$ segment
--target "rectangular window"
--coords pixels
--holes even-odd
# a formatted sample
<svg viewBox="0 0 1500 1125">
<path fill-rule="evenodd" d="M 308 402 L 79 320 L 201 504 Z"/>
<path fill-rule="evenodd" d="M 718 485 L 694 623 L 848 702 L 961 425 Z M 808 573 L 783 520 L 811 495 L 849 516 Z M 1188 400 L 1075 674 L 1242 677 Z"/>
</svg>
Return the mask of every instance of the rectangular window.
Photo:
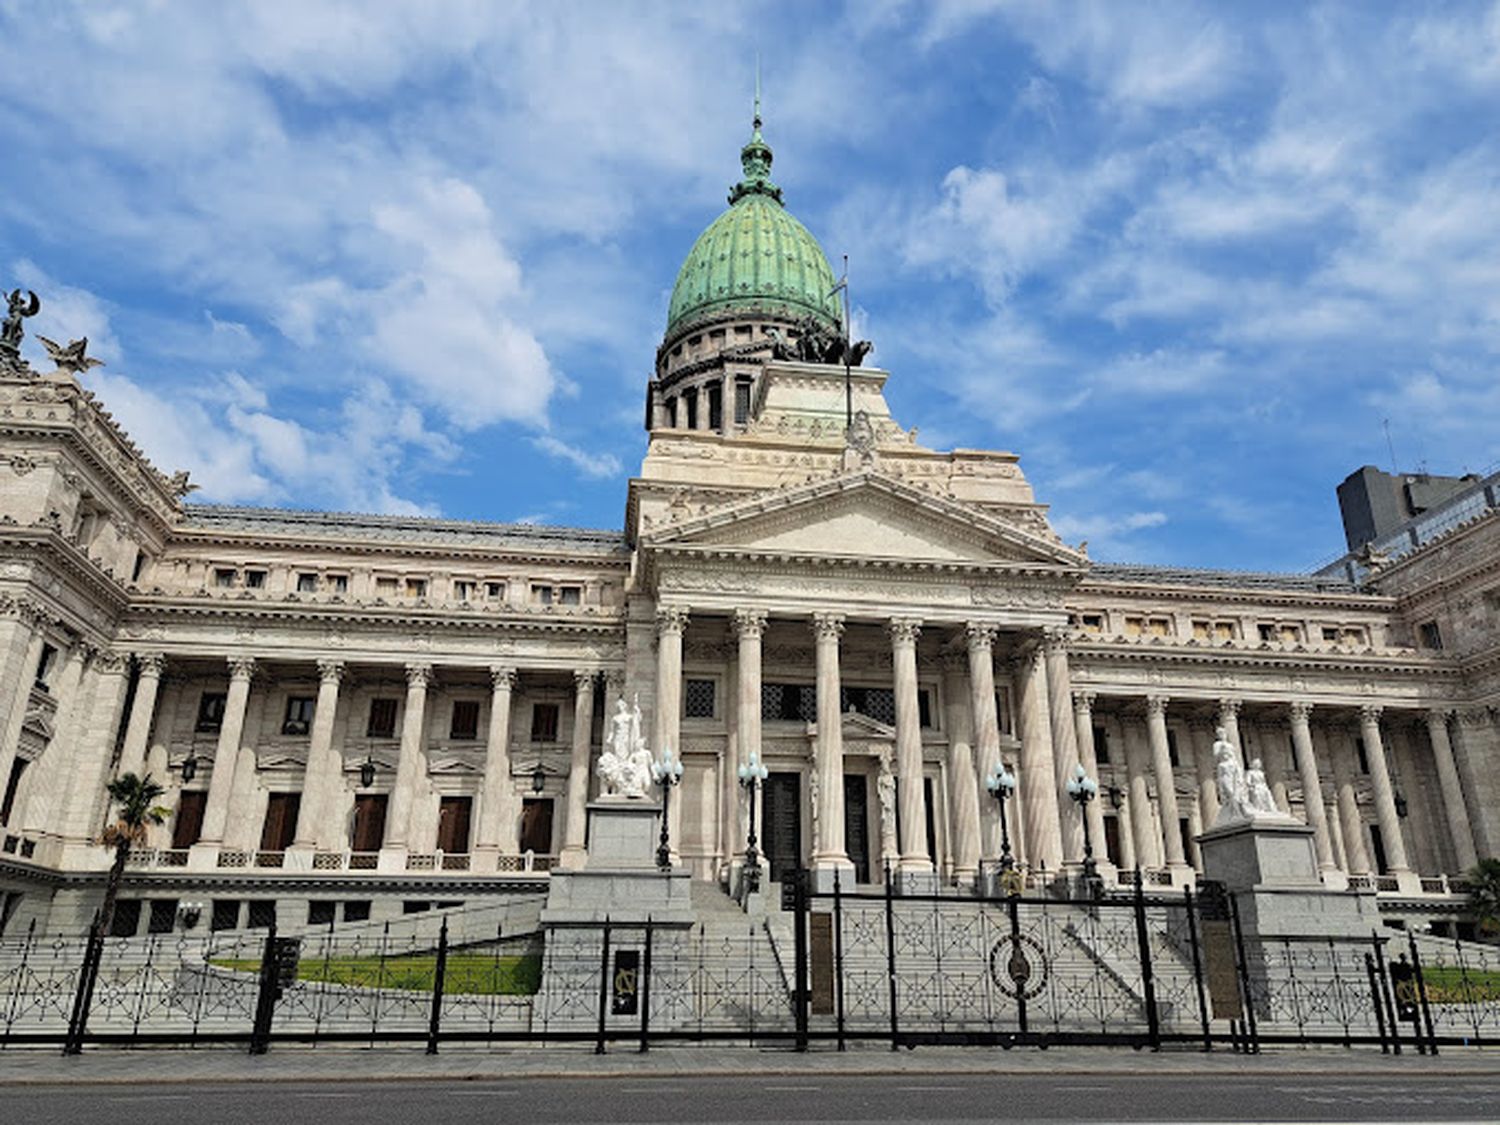
<svg viewBox="0 0 1500 1125">
<path fill-rule="evenodd" d="M 503 599 L 505 592 L 505 583 L 496 581 L 490 581 L 485 583 L 486 599 L 493 600 Z"/>
<path fill-rule="evenodd" d="M 1369 774 L 1369 760 L 1366 745 L 1362 737 L 1355 737 L 1354 742 L 1359 771 L 1362 774 Z"/>
<path fill-rule="evenodd" d="M 332 593 L 336 595 L 343 595 L 347 593 L 349 580 L 347 575 L 337 574 L 328 576 L 327 580 Z"/>
<path fill-rule="evenodd" d="M 446 854 L 467 854 L 469 849 L 472 807 L 472 798 L 467 796 L 440 797 L 437 843 L 438 849 Z"/>
<path fill-rule="evenodd" d="M 426 900 L 405 900 L 402 905 L 403 914 L 407 915 L 428 912 L 431 908 L 431 903 Z"/>
<path fill-rule="evenodd" d="M 529 798 L 523 800 L 519 846 L 522 853 L 530 851 L 537 855 L 551 854 L 553 835 L 553 800 L 549 798 Z"/>
<path fill-rule="evenodd" d="M 1336 627 L 1323 626 L 1321 632 L 1323 641 L 1336 644 L 1340 642 L 1340 630 Z"/>
<path fill-rule="evenodd" d="M 1167 737 L 1168 752 L 1170 765 L 1175 768 L 1181 766 L 1177 739 L 1175 730 L 1168 728 L 1166 733 Z"/>
<path fill-rule="evenodd" d="M 457 740 L 475 740 L 478 734 L 479 702 L 474 700 L 456 700 L 453 704 L 450 727 L 450 738 Z"/>
<path fill-rule="evenodd" d="M 925 689 L 920 689 L 918 695 L 919 717 L 919 727 L 929 730 L 932 726 L 932 711 L 930 693 Z"/>
<path fill-rule="evenodd" d="M 762 721 L 791 721 L 810 722 L 816 718 L 816 699 L 815 688 L 811 685 L 774 683 L 763 683 L 761 697 Z"/>
<path fill-rule="evenodd" d="M 1104 625 L 1103 614 L 1091 614 L 1085 613 L 1080 616 L 1080 627 L 1084 632 L 1095 633 L 1102 633 Z"/>
<path fill-rule="evenodd" d="M 283 852 L 293 844 L 301 797 L 301 793 L 269 793 L 260 844 L 260 850 L 270 852 Z"/>
<path fill-rule="evenodd" d="M 216 588 L 229 588 L 233 587 L 236 575 L 236 571 L 231 568 L 215 568 L 213 572 L 213 583 Z"/>
<path fill-rule="evenodd" d="M 276 901 L 272 899 L 250 900 L 246 925 L 247 929 L 268 929 L 276 919 Z"/>
<path fill-rule="evenodd" d="M 222 725 L 226 702 L 226 692 L 205 692 L 201 695 L 195 727 L 195 731 L 201 733 L 217 733 Z"/>
<path fill-rule="evenodd" d="M 684 714 L 686 718 L 712 719 L 715 714 L 715 681 L 707 679 L 688 679 L 685 686 L 684 701 Z"/>
<path fill-rule="evenodd" d="M 1173 635 L 1172 622 L 1170 618 L 1160 617 L 1151 617 L 1146 624 L 1149 635 L 1157 637 L 1169 637 Z"/>
<path fill-rule="evenodd" d="M 474 599 L 475 591 L 475 583 L 467 580 L 455 580 L 453 584 L 454 599 L 461 602 L 468 602 Z"/>
<path fill-rule="evenodd" d="M 1421 623 L 1418 627 L 1419 640 L 1421 647 L 1440 652 L 1443 648 L 1442 635 L 1438 624 L 1435 620 Z"/>
<path fill-rule="evenodd" d="M 1235 636 L 1235 626 L 1233 622 L 1214 622 L 1214 639 L 1220 641 L 1232 641 Z"/>
<path fill-rule="evenodd" d="M 1263 643 L 1269 643 L 1277 639 L 1277 628 L 1274 624 L 1262 623 L 1258 623 L 1257 628 L 1259 640 Z"/>
<path fill-rule="evenodd" d="M 1212 639 L 1212 626 L 1210 622 L 1201 620 L 1194 620 L 1192 623 L 1192 633 L 1193 639 L 1203 641 Z"/>
<path fill-rule="evenodd" d="M 426 596 L 427 588 L 427 584 L 425 580 L 408 578 L 405 583 L 405 593 L 408 598 L 418 599 Z"/>
<path fill-rule="evenodd" d="M 368 921 L 371 913 L 371 900 L 352 900 L 343 902 L 343 919 L 346 923 Z"/>
<path fill-rule="evenodd" d="M 210 922 L 211 931 L 233 930 L 239 928 L 239 921 L 242 904 L 240 900 L 222 900 L 214 899 L 212 903 Z"/>
<path fill-rule="evenodd" d="M 191 847 L 198 842 L 201 837 L 203 819 L 206 808 L 207 795 L 206 791 L 181 791 L 176 815 L 173 826 L 172 849 L 183 850 Z"/>
<path fill-rule="evenodd" d="M 1279 630 L 1279 639 L 1284 643 L 1292 644 L 1299 643 L 1302 638 L 1302 631 L 1300 626 L 1292 625 L 1282 625 Z"/>
<path fill-rule="evenodd" d="M 581 604 L 582 587 L 574 586 L 563 586 L 558 589 L 558 598 L 560 605 L 577 606 Z"/>
<path fill-rule="evenodd" d="M 722 386 L 709 386 L 708 391 L 708 428 L 716 432 L 722 430 Z"/>
<path fill-rule="evenodd" d="M 532 710 L 531 741 L 545 743 L 556 742 L 558 737 L 559 706 L 555 703 L 535 703 Z"/>
<path fill-rule="evenodd" d="M 751 396 L 751 383 L 747 380 L 741 379 L 736 382 L 735 387 L 734 412 L 734 420 L 737 425 L 746 425 L 749 421 Z"/>
<path fill-rule="evenodd" d="M 371 700 L 369 715 L 367 725 L 367 737 L 378 738 L 390 738 L 395 736 L 395 730 L 398 700 L 394 698 L 376 698 Z"/>
<path fill-rule="evenodd" d="M 385 825 L 388 811 L 388 794 L 361 794 L 356 796 L 351 845 L 355 853 L 374 853 L 379 851 L 383 845 Z"/>
<path fill-rule="evenodd" d="M 245 586 L 250 589 L 260 589 L 265 587 L 268 572 L 264 570 L 247 570 L 245 573 Z"/>
<path fill-rule="evenodd" d="M 377 596 L 384 598 L 391 598 L 395 596 L 397 591 L 397 580 L 393 577 L 376 577 L 375 589 Z"/>
<path fill-rule="evenodd" d="M 1145 623 L 1144 618 L 1127 616 L 1124 620 L 1124 631 L 1127 636 L 1138 636 L 1142 635 L 1145 629 Z"/>
<path fill-rule="evenodd" d="M 110 930 L 110 937 L 134 937 L 139 927 L 142 910 L 142 902 L 138 899 L 119 899 L 116 903 Z"/>
<path fill-rule="evenodd" d="M 178 900 L 154 899 L 149 901 L 148 934 L 155 934 L 170 933 L 174 931 Z"/>
<path fill-rule="evenodd" d="M 320 927 L 333 925 L 336 915 L 336 902 L 331 900 L 310 900 L 308 904 L 308 925 Z"/>
<path fill-rule="evenodd" d="M 288 697 L 281 734 L 295 736 L 308 735 L 315 710 L 315 697 Z"/>
<path fill-rule="evenodd" d="M 48 643 L 44 643 L 40 652 L 35 677 L 36 685 L 44 689 L 48 687 L 58 651 L 56 647 Z"/>
<path fill-rule="evenodd" d="M 553 588 L 549 585 L 534 585 L 531 587 L 532 603 L 543 605 L 549 605 L 553 604 L 554 594 Z"/>
<path fill-rule="evenodd" d="M 296 586 L 297 593 L 312 593 L 317 591 L 318 587 L 318 576 L 314 573 L 306 572 L 302 572 L 297 575 Z"/>
<path fill-rule="evenodd" d="M 1111 760 L 1109 741 L 1106 728 L 1100 725 L 1094 725 L 1093 730 L 1096 763 L 1100 765 L 1110 764 Z"/>
</svg>

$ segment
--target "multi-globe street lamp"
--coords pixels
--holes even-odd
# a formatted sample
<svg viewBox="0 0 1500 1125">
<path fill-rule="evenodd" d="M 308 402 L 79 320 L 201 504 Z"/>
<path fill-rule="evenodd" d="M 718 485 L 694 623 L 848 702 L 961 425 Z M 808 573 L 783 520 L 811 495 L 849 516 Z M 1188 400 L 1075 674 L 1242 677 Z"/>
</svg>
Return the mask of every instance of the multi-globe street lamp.
<svg viewBox="0 0 1500 1125">
<path fill-rule="evenodd" d="M 750 811 L 745 859 L 745 889 L 747 894 L 759 891 L 759 857 L 756 828 L 757 804 L 756 797 L 760 786 L 768 777 L 768 770 L 760 760 L 757 751 L 752 749 L 746 762 L 738 768 L 739 785 L 748 791 L 750 800 Z"/>
<path fill-rule="evenodd" d="M 1097 866 L 1093 852 L 1093 846 L 1089 831 L 1087 805 L 1098 796 L 1099 787 L 1095 779 L 1088 776 L 1082 764 L 1077 764 L 1073 774 L 1066 784 L 1066 791 L 1079 807 L 1084 839 L 1083 875 L 1091 890 L 1096 889 L 1098 882 Z"/>
<path fill-rule="evenodd" d="M 669 818 L 668 813 L 671 788 L 680 782 L 683 774 L 683 766 L 681 761 L 673 756 L 670 747 L 663 747 L 661 758 L 652 764 L 653 776 L 662 789 L 662 803 L 660 840 L 656 855 L 657 866 L 663 871 L 670 871 L 672 866 L 669 839 Z"/>
<path fill-rule="evenodd" d="M 1015 775 L 1007 769 L 1003 762 L 997 762 L 987 777 L 985 783 L 988 790 L 998 803 L 1002 836 L 1002 845 L 1000 861 L 1002 870 L 1007 872 L 1014 866 L 1008 830 L 1006 807 L 1009 798 L 1014 794 L 1017 785 Z"/>
</svg>

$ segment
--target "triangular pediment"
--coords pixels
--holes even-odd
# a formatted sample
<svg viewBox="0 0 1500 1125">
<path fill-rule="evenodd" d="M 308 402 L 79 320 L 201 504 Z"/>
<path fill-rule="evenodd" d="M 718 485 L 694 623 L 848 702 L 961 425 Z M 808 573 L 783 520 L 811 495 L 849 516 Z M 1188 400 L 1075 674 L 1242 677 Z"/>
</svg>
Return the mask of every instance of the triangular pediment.
<svg viewBox="0 0 1500 1125">
<path fill-rule="evenodd" d="M 750 553 L 972 565 L 1006 564 L 1073 568 L 1087 565 L 1082 555 L 1072 549 L 952 499 L 929 493 L 872 470 L 813 482 L 734 503 L 659 529 L 644 540 L 644 546 L 738 550 Z"/>
</svg>

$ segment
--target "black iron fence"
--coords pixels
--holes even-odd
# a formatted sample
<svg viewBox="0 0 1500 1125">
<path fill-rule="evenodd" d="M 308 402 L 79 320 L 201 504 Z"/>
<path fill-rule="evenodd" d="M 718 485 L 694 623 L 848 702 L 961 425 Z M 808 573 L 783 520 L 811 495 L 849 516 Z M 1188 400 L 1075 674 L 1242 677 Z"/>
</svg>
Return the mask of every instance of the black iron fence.
<svg viewBox="0 0 1500 1125">
<path fill-rule="evenodd" d="M 447 924 L 434 936 L 362 929 L 289 937 L 275 932 L 90 940 L 29 933 L 0 941 L 0 1049 L 31 1044 L 237 1044 L 262 1052 L 275 1043 L 342 1044 L 496 1042 L 574 1043 L 597 1051 L 665 1042 L 755 1042 L 801 1048 L 874 1040 L 898 1048 L 938 1042 L 994 1046 L 1096 1044 L 1256 1051 L 1268 1043 L 1368 1045 L 1395 1051 L 1500 1043 L 1500 950 L 1385 930 L 1361 936 L 1248 940 L 1231 896 L 1130 894 L 1074 901 L 1022 896 L 982 899 L 880 892 L 813 891 L 803 876 L 783 886 L 784 911 L 693 926 L 606 922 L 477 940 L 451 941 Z"/>
</svg>

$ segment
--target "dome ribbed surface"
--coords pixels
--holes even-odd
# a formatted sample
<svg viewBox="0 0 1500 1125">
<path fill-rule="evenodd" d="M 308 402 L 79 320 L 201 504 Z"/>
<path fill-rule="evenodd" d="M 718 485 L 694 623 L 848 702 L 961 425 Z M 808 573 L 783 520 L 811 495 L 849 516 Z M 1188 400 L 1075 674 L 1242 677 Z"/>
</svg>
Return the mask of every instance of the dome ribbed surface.
<svg viewBox="0 0 1500 1125">
<path fill-rule="evenodd" d="M 836 330 L 841 324 L 838 297 L 830 293 L 837 282 L 824 252 L 809 231 L 770 193 L 752 190 L 739 195 L 732 205 L 700 235 L 679 271 L 670 302 L 666 334 L 670 338 L 679 327 L 728 312 L 781 314 L 796 319 L 814 315 Z"/>
</svg>

